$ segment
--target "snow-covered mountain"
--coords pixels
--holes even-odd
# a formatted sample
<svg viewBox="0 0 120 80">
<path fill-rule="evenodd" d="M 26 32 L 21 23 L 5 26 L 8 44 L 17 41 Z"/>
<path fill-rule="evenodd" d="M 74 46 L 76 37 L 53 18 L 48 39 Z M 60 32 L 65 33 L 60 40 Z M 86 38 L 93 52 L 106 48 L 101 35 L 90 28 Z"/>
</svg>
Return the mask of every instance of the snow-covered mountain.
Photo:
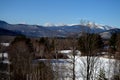
<svg viewBox="0 0 120 80">
<path fill-rule="evenodd" d="M 114 32 L 117 30 L 114 30 L 118 28 L 114 28 L 110 26 L 105 25 L 104 27 L 104 25 L 100 25 L 92 23 L 87 24 L 83 25 L 77 24 L 72 24 L 56 25 L 52 25 L 54 24 L 47 26 L 48 25 L 44 26 L 35 25 L 23 24 L 10 24 L 4 21 L 0 21 L 0 27 L 1 29 L 5 29 L 13 32 L 18 32 L 24 35 L 31 37 L 55 37 L 53 36 L 58 37 L 65 37 L 73 35 L 77 35 L 81 33 L 81 32 L 94 33 L 100 33 L 107 32 L 107 30 L 110 34 L 111 31 Z M 116 31 L 119 32 L 119 31 L 120 30 Z"/>
</svg>

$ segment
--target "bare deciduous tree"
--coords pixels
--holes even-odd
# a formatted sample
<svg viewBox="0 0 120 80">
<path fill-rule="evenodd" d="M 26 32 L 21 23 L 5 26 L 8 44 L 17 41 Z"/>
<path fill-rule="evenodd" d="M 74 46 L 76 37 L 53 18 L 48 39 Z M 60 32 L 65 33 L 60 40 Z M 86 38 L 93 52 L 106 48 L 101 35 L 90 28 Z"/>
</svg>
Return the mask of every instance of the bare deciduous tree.
<svg viewBox="0 0 120 80">
<path fill-rule="evenodd" d="M 86 57 L 86 60 L 82 60 L 83 67 L 82 68 L 80 71 L 82 71 L 81 74 L 85 80 L 94 80 L 96 66 L 98 66 L 96 64 L 98 63 L 96 63 L 98 59 L 97 57 L 97 53 L 99 53 L 101 48 L 102 48 L 102 42 L 100 36 L 96 34 L 92 34 L 86 33 L 84 35 L 80 37 L 78 42 L 79 46 L 79 50 L 81 51 L 82 55 Z"/>
<path fill-rule="evenodd" d="M 11 79 L 16 80 L 26 80 L 27 76 L 27 75 L 31 73 L 31 70 L 32 60 L 34 56 L 33 54 L 32 45 L 30 42 L 30 40 L 24 37 L 19 37 L 15 38 L 15 39 L 12 43 L 9 48 L 9 57 L 10 55 L 9 59 L 11 63 Z"/>
</svg>

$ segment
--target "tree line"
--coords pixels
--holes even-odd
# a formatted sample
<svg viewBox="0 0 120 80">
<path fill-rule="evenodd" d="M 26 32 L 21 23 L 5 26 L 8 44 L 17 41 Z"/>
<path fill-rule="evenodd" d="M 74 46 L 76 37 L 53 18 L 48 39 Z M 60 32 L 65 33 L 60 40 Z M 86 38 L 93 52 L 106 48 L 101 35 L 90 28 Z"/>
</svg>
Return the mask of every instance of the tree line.
<svg viewBox="0 0 120 80">
<path fill-rule="evenodd" d="M 39 59 L 68 59 L 68 56 L 58 53 L 58 51 L 65 49 L 71 49 L 72 51 L 72 56 L 71 61 L 72 69 L 69 69 L 72 71 L 71 80 L 76 80 L 76 73 L 75 69 L 76 65 L 75 66 L 76 54 L 76 50 L 82 51 L 81 52 L 81 56 L 86 56 L 86 60 L 82 61 L 82 62 L 84 65 L 80 73 L 82 75 L 83 79 L 83 80 L 109 80 L 109 79 L 105 77 L 105 74 L 104 69 L 100 69 L 99 76 L 98 75 L 97 79 L 94 79 L 95 75 L 94 69 L 95 71 L 96 63 L 97 61 L 99 56 L 101 56 L 104 49 L 105 47 L 109 59 L 113 58 L 116 59 L 115 65 L 114 68 L 114 74 L 112 78 L 112 80 L 119 80 L 120 78 L 120 55 L 120 34 L 113 34 L 109 40 L 103 40 L 100 35 L 96 34 L 91 34 L 93 33 L 87 34 L 89 33 L 84 33 L 83 35 L 78 38 L 70 37 L 72 38 L 67 39 L 49 38 L 31 39 L 28 38 L 24 36 L 18 36 L 11 42 L 9 47 L 6 49 L 9 55 L 10 66 L 9 64 L 7 68 L 6 68 L 9 73 L 9 75 L 8 75 L 1 73 L 0 74 L 0 79 L 3 80 L 60 80 L 58 79 L 60 78 L 56 77 L 58 72 L 54 71 L 51 62 L 47 61 L 48 62 L 34 62 L 34 60 Z M 0 45 L 0 49 L 1 53 L 5 50 L 2 45 Z M 0 67 L 2 71 L 2 65 L 3 65 L 1 61 Z M 55 65 L 58 66 L 58 65 L 59 64 Z"/>
</svg>

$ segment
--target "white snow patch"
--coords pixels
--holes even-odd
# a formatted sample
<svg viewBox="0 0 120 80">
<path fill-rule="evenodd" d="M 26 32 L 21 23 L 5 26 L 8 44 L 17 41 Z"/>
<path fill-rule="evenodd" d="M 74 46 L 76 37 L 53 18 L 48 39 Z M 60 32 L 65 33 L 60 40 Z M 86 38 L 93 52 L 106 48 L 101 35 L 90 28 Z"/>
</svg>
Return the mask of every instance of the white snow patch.
<svg viewBox="0 0 120 80">
<path fill-rule="evenodd" d="M 11 43 L 1 43 L 1 45 L 8 47 L 10 44 Z"/>
<path fill-rule="evenodd" d="M 3 60 L 2 62 L 6 64 L 10 64 L 10 61 L 8 60 Z"/>
<path fill-rule="evenodd" d="M 8 58 L 8 53 L 0 53 L 0 57 Z"/>
<path fill-rule="evenodd" d="M 62 51 L 58 51 L 58 53 L 69 54 L 73 51 L 71 50 L 60 50 Z"/>
<path fill-rule="evenodd" d="M 62 51 L 58 51 L 58 53 L 69 54 L 70 54 L 74 51 L 72 50 L 60 50 Z M 80 55 L 82 53 L 78 50 L 77 50 L 74 52 L 78 55 Z"/>
</svg>

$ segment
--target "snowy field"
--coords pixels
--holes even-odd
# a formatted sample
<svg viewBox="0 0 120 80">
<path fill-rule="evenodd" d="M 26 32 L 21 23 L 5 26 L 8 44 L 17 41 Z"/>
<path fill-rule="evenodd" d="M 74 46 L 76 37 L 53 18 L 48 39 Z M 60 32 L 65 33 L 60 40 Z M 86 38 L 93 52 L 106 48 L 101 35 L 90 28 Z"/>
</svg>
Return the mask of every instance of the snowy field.
<svg viewBox="0 0 120 80">
<path fill-rule="evenodd" d="M 110 79 L 113 75 L 114 70 L 114 66 L 117 67 L 119 67 L 120 65 L 120 63 L 116 65 L 115 64 L 116 60 L 115 59 L 111 59 L 100 57 L 91 57 L 90 60 L 91 60 L 90 63 L 94 64 L 90 66 L 93 66 L 90 68 L 92 71 L 92 75 L 93 73 L 92 79 L 94 80 L 98 79 L 98 76 L 100 72 L 100 70 L 104 70 L 105 76 L 107 78 L 109 79 L 107 80 L 111 80 Z M 70 59 L 59 59 L 54 63 L 53 61 L 54 69 L 56 71 L 58 70 L 60 78 L 58 79 L 63 80 L 72 80 L 72 75 L 73 71 L 72 70 L 73 66 L 72 62 L 73 64 L 73 56 L 71 54 L 72 51 L 68 50 L 63 50 L 59 52 L 63 53 L 68 54 L 68 55 Z M 86 71 L 87 73 L 86 67 L 87 69 L 87 58 L 86 56 L 82 57 L 84 56 L 81 57 L 80 55 L 80 51 L 76 50 L 77 54 L 75 57 L 75 71 L 76 79 L 74 80 L 86 80 L 86 73 L 87 75 Z M 55 63 L 57 62 L 58 60 L 58 63 Z"/>
<path fill-rule="evenodd" d="M 111 78 L 113 74 L 114 68 L 114 64 L 115 60 L 114 59 L 110 59 L 99 57 L 101 58 L 94 57 L 95 61 L 96 59 L 94 66 L 92 67 L 93 69 L 93 76 L 94 78 L 92 79 L 96 80 L 98 77 L 100 70 L 100 69 L 104 69 L 106 78 Z M 72 59 L 61 59 L 55 60 L 56 59 L 52 60 L 52 64 L 54 65 L 53 67 L 54 71 L 58 72 L 60 78 L 58 79 L 61 80 L 72 80 L 72 67 L 73 67 L 72 63 Z M 82 57 L 76 56 L 75 59 L 75 70 L 76 80 L 86 80 L 86 70 L 87 64 L 86 66 L 87 62 L 86 61 L 87 57 Z"/>
<path fill-rule="evenodd" d="M 68 55 L 69 59 L 49 59 L 51 60 L 45 59 L 39 59 L 36 61 L 40 61 L 44 62 L 48 61 L 52 63 L 53 67 L 53 69 L 55 72 L 56 77 L 60 76 L 59 77 L 59 79 L 57 80 L 73 80 L 72 78 L 73 76 L 73 61 L 75 58 L 75 74 L 76 78 L 75 80 L 86 80 L 86 76 L 87 72 L 86 74 L 87 70 L 86 71 L 87 67 L 87 57 L 85 56 L 79 56 L 81 55 L 80 51 L 76 50 L 77 54 L 74 59 L 74 57 L 73 57 L 71 53 L 73 52 L 70 50 L 62 50 L 57 53 L 62 53 Z M 90 66 L 93 66 L 90 68 L 92 71 L 92 73 L 93 75 L 91 80 L 97 80 L 98 78 L 99 72 L 100 74 L 100 70 L 104 70 L 105 76 L 107 79 L 108 77 L 108 80 L 110 80 L 110 79 L 113 75 L 114 69 L 114 64 L 117 68 L 118 65 L 118 68 L 120 64 L 115 65 L 115 61 L 116 62 L 114 59 L 110 59 L 102 57 L 91 57 L 90 60 L 91 60 L 90 63 L 94 64 Z"/>
</svg>

